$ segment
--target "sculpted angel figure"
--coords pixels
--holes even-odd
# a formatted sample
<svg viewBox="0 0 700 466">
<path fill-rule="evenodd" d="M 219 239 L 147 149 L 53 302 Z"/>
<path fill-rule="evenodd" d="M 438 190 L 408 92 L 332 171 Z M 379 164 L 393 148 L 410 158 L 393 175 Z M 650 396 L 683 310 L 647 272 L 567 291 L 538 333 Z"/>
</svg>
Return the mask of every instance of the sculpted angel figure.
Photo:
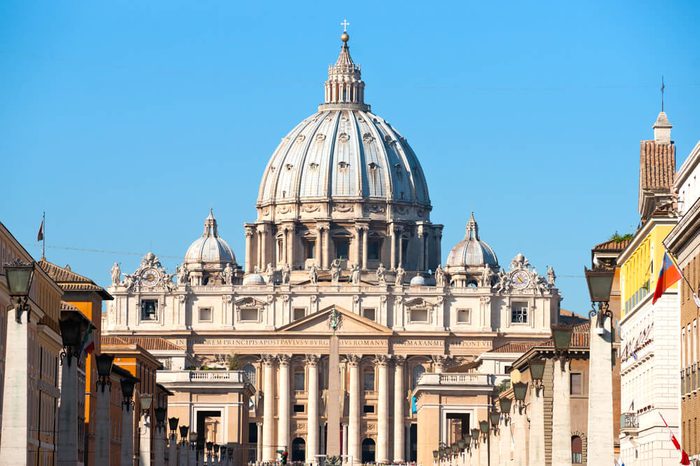
<svg viewBox="0 0 700 466">
<path fill-rule="evenodd" d="M 337 284 L 339 281 L 341 272 L 340 267 L 340 259 L 336 259 L 332 261 L 331 266 L 331 279 L 332 283 Z"/>
<path fill-rule="evenodd" d="M 274 275 L 274 271 L 271 263 L 268 263 L 265 272 L 266 281 L 269 285 L 273 283 Z"/>
<path fill-rule="evenodd" d="M 509 283 L 509 275 L 502 270 L 498 273 L 497 293 L 500 293 L 507 292 Z"/>
<path fill-rule="evenodd" d="M 111 275 L 112 285 L 117 286 L 120 284 L 121 278 L 121 270 L 119 265 L 116 261 L 111 269 Z"/>
<path fill-rule="evenodd" d="M 283 268 L 282 271 L 282 283 L 285 284 L 289 284 L 290 280 L 291 270 L 290 264 L 286 263 Z"/>
<path fill-rule="evenodd" d="M 552 266 L 547 266 L 547 282 L 551 287 L 555 287 L 556 276 L 555 272 Z"/>
<path fill-rule="evenodd" d="M 222 279 L 224 284 L 226 285 L 230 285 L 232 284 L 233 276 L 233 270 L 230 263 L 227 263 L 227 264 L 222 273 Z"/>
<path fill-rule="evenodd" d="M 376 271 L 376 276 L 378 283 L 378 284 L 385 285 L 386 281 L 385 276 L 386 270 L 382 263 L 380 263 Z"/>
<path fill-rule="evenodd" d="M 360 280 L 361 274 L 360 268 L 358 264 L 354 264 L 352 268 L 351 275 L 351 284 L 356 285 L 360 284 Z"/>
<path fill-rule="evenodd" d="M 309 279 L 311 284 L 316 285 L 318 282 L 318 273 L 317 268 L 315 264 L 312 264 L 309 270 Z"/>
<path fill-rule="evenodd" d="M 185 263 L 183 263 L 177 270 L 177 281 L 179 285 L 184 285 L 187 283 L 188 275 L 188 271 L 187 267 Z"/>
<path fill-rule="evenodd" d="M 395 281 L 395 286 L 401 286 L 403 283 L 405 276 L 405 271 L 401 265 L 400 263 L 397 269 L 396 268 Z"/>
<path fill-rule="evenodd" d="M 485 266 L 483 271 L 482 274 L 482 286 L 487 287 L 491 287 L 492 283 L 493 271 L 489 266 Z"/>
<path fill-rule="evenodd" d="M 445 285 L 445 273 L 443 269 L 439 263 L 435 271 L 435 276 L 436 286 L 440 287 L 444 287 Z"/>
</svg>

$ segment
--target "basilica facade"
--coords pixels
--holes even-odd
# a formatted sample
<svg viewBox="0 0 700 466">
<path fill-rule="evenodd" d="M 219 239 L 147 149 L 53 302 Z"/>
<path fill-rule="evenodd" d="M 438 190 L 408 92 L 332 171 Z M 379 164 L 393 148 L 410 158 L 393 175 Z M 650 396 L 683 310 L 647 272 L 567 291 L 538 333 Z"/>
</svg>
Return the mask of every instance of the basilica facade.
<svg viewBox="0 0 700 466">
<path fill-rule="evenodd" d="M 137 270 L 125 274 L 116 263 L 112 270 L 111 302 L 104 318 L 103 333 L 129 339 L 151 339 L 150 351 L 165 365 L 157 380 L 173 393 L 168 412 L 197 432 L 201 439 L 242 444 L 250 461 L 272 461 L 278 450 L 289 449 L 291 460 L 315 462 L 319 455 L 343 455 L 351 462 L 431 462 L 434 435 L 447 442 L 450 435 L 474 427 L 489 405 L 488 393 L 494 391 L 517 356 L 490 351 L 510 343 L 546 340 L 559 315 L 560 299 L 552 267 L 540 275 L 522 253 L 503 265 L 484 239 L 473 214 L 467 218 L 464 239 L 451 248 L 444 263 L 441 242 L 443 225 L 432 223 L 428 186 L 418 158 L 404 137 L 367 105 L 360 67 L 352 61 L 345 32 L 338 59 L 328 70 L 324 103 L 283 138 L 267 164 L 260 184 L 255 221 L 244 225 L 246 248 L 240 261 L 219 232 L 219 224 L 212 211 L 205 219 L 202 235 L 190 245 L 178 270 L 165 270 L 154 253 L 147 253 Z M 467 372 L 479 380 L 473 397 L 445 398 L 438 408 L 421 403 L 421 383 L 450 391 L 466 381 L 450 374 Z M 420 410 L 436 409 L 434 425 L 420 416 Z"/>
</svg>

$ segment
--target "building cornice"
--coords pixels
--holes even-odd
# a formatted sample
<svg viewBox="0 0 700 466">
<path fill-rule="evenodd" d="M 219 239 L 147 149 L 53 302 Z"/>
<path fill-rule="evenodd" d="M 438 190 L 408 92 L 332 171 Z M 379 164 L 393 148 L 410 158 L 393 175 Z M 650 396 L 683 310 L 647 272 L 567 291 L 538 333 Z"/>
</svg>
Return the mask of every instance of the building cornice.
<svg viewBox="0 0 700 466">
<path fill-rule="evenodd" d="M 675 225 L 679 220 L 675 217 L 665 217 L 656 216 L 650 218 L 635 234 L 627 247 L 620 254 L 618 258 L 618 265 L 621 267 L 625 262 L 631 256 L 641 243 L 653 230 L 656 226 L 664 226 Z"/>
</svg>

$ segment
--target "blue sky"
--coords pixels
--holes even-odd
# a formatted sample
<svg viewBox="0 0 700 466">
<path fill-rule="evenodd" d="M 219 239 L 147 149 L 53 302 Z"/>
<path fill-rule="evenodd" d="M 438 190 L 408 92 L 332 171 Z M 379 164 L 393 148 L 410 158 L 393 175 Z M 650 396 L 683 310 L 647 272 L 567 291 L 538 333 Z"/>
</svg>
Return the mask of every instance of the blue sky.
<svg viewBox="0 0 700 466">
<path fill-rule="evenodd" d="M 131 272 L 143 254 L 152 249 L 172 272 L 190 243 L 200 235 L 209 207 L 214 207 L 222 233 L 243 263 L 244 247 L 243 223 L 255 219 L 254 206 L 261 174 L 280 138 L 321 103 L 327 67 L 337 58 L 341 19 L 348 17 L 352 57 L 362 66 L 368 104 L 406 136 L 422 162 L 434 206 L 432 221 L 444 224 L 443 254 L 462 237 L 469 212 L 475 211 L 483 238 L 494 248 L 503 264 L 522 251 L 541 272 L 550 264 L 556 268 L 566 308 L 584 313 L 589 307 L 582 267 L 590 261 L 590 247 L 617 232 L 632 232 L 637 227 L 638 141 L 651 138 L 651 126 L 660 108 L 660 78 L 666 76 L 666 103 L 680 164 L 700 136 L 700 36 L 697 32 L 700 5 L 692 1 L 486 2 L 349 2 L 111 1 L 5 1 L 0 4 L 0 155 L 3 169 L 0 219 L 37 258 L 41 249 L 35 238 L 43 209 L 47 212 L 47 257 L 105 285 L 114 260 Z"/>
</svg>

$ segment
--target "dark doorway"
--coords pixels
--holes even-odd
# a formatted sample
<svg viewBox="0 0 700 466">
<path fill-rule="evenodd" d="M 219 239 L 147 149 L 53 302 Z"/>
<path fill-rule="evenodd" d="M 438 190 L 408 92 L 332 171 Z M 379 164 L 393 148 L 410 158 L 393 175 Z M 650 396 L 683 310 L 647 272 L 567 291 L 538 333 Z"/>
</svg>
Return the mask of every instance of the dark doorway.
<svg viewBox="0 0 700 466">
<path fill-rule="evenodd" d="M 301 438 L 297 438 L 292 441 L 291 462 L 298 462 L 302 463 L 305 462 L 305 441 Z"/>
<path fill-rule="evenodd" d="M 376 448 L 374 440 L 370 439 L 371 438 L 367 438 L 362 441 L 362 463 L 375 463 L 375 452 Z"/>
<path fill-rule="evenodd" d="M 409 438 L 409 456 L 408 461 L 413 462 L 417 462 L 417 425 L 418 424 L 414 423 L 410 425 Z"/>
<path fill-rule="evenodd" d="M 196 416 L 196 420 L 197 444 L 197 448 L 201 450 L 206 442 L 206 438 L 207 428 L 206 426 L 208 418 L 220 418 L 222 413 L 218 410 L 213 411 L 197 411 Z"/>
</svg>

